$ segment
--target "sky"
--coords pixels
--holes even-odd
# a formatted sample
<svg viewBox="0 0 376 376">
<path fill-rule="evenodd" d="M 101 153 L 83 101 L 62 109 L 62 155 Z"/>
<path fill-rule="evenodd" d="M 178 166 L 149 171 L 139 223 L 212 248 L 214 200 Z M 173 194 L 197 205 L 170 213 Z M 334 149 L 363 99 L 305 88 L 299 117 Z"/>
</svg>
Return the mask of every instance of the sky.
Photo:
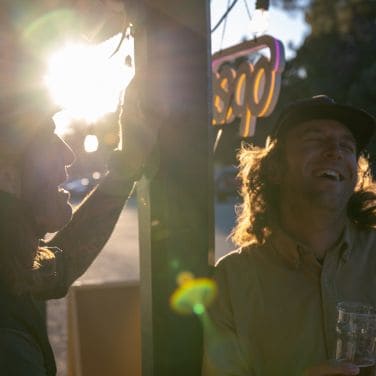
<svg viewBox="0 0 376 376">
<path fill-rule="evenodd" d="M 290 41 L 296 48 L 303 42 L 305 35 L 309 33 L 309 26 L 305 23 L 303 12 L 288 12 L 275 7 L 272 4 L 269 8 L 269 24 L 266 34 L 270 35 L 281 40 L 285 47 L 286 58 L 289 59 L 294 56 L 294 50 L 287 48 Z M 254 0 L 239 0 L 227 17 L 227 22 L 222 43 L 222 37 L 224 22 L 212 35 L 212 51 L 213 53 L 224 48 L 238 44 L 245 37 L 249 39 L 253 38 L 251 22 L 246 9 L 245 2 L 246 1 L 252 17 L 255 10 L 255 2 Z M 229 1 L 232 4 L 233 0 L 211 0 L 211 25 L 213 27 L 225 12 Z"/>
</svg>

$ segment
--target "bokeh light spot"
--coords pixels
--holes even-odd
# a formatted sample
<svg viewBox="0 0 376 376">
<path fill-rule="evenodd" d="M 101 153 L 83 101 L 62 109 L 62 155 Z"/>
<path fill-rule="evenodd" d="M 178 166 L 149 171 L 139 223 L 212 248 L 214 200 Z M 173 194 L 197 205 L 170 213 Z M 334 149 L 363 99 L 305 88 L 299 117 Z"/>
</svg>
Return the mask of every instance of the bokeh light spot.
<svg viewBox="0 0 376 376">
<path fill-rule="evenodd" d="M 176 259 L 175 259 L 171 261 L 170 264 L 171 268 L 174 269 L 178 269 L 180 265 L 179 261 Z"/>
<path fill-rule="evenodd" d="M 202 315 L 205 311 L 205 306 L 202 304 L 195 304 L 193 307 L 193 312 L 198 315 Z"/>
<path fill-rule="evenodd" d="M 175 290 L 170 299 L 170 306 L 177 313 L 186 315 L 189 314 L 203 315 L 207 309 L 215 299 L 217 292 L 217 285 L 212 279 L 206 278 L 192 278 L 192 274 L 193 273 L 185 272 L 180 274 L 180 281 L 182 281 L 181 274 L 185 275 L 185 281 Z M 186 278 L 190 276 L 191 278 Z"/>
</svg>

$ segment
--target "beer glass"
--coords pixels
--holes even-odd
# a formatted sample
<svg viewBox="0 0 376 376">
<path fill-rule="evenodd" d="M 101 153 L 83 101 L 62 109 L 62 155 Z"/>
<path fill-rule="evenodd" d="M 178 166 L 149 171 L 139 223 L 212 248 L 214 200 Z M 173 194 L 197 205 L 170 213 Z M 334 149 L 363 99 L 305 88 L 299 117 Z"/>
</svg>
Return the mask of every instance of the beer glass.
<svg viewBox="0 0 376 376">
<path fill-rule="evenodd" d="M 372 306 L 360 303 L 350 302 L 341 302 L 337 304 L 337 320 L 336 331 L 337 335 L 336 348 L 336 362 L 350 362 L 356 365 L 360 368 L 360 375 L 367 375 L 374 376 L 375 375 L 376 325 L 376 311 Z"/>
</svg>

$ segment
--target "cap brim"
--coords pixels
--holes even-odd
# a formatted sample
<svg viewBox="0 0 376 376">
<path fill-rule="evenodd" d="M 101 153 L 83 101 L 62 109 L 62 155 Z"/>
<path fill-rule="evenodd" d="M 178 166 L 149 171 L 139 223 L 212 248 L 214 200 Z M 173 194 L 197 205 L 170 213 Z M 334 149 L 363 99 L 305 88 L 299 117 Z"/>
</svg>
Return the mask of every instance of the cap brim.
<svg viewBox="0 0 376 376">
<path fill-rule="evenodd" d="M 374 117 L 365 111 L 351 106 L 336 104 L 311 103 L 307 104 L 302 104 L 298 105 L 294 108 L 289 109 L 282 114 L 276 124 L 273 134 L 274 138 L 278 138 L 290 128 L 307 121 L 318 119 L 328 119 L 335 120 L 346 126 L 351 132 L 356 140 L 358 153 L 362 152 L 368 145 L 375 133 L 376 127 L 376 121 Z"/>
</svg>

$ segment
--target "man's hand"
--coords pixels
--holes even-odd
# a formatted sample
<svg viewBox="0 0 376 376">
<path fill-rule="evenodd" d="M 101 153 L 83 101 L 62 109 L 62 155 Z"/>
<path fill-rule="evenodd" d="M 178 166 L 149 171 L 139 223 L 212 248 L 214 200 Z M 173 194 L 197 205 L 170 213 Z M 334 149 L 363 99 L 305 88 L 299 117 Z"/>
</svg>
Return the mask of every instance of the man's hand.
<svg viewBox="0 0 376 376">
<path fill-rule="evenodd" d="M 320 376 L 341 375 L 358 375 L 360 371 L 358 367 L 351 363 L 336 363 L 332 361 L 325 362 L 310 368 L 304 371 L 303 376 Z"/>
<path fill-rule="evenodd" d="M 140 169 L 145 163 L 156 145 L 158 135 L 161 123 L 166 120 L 168 111 L 160 106 L 147 103 L 142 103 L 140 92 L 141 89 L 138 81 L 135 77 L 126 90 L 123 103 L 120 119 L 121 125 L 122 139 L 121 146 L 124 156 L 124 160 L 129 167 L 134 170 Z"/>
</svg>

